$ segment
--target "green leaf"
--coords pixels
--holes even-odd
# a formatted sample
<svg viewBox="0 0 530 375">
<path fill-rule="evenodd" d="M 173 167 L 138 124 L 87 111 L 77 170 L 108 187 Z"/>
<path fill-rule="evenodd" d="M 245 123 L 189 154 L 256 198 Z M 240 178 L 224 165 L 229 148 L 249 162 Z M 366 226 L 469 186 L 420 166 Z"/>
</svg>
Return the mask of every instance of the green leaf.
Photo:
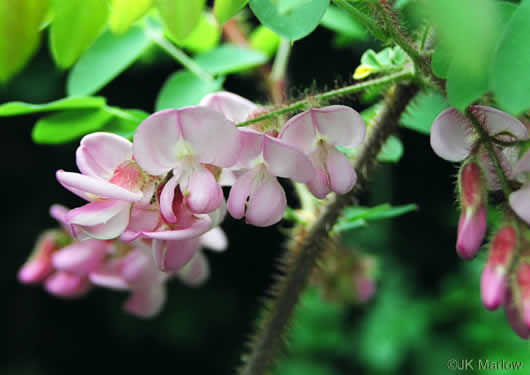
<svg viewBox="0 0 530 375">
<path fill-rule="evenodd" d="M 214 14 L 219 23 L 222 24 L 227 21 L 240 11 L 248 2 L 248 0 L 215 0 L 214 5 Z"/>
<path fill-rule="evenodd" d="M 267 56 L 257 51 L 251 49 L 238 46 L 231 44 L 225 44 L 213 50 L 197 56 L 194 60 L 204 69 L 211 74 L 227 74 L 244 71 L 267 62 Z"/>
<path fill-rule="evenodd" d="M 207 94 L 221 89 L 224 78 L 219 78 L 213 82 L 209 82 L 202 80 L 194 74 L 188 71 L 179 71 L 170 76 L 164 84 L 159 93 L 155 105 L 156 111 L 172 108 L 180 108 L 186 106 L 199 104 L 200 100 Z"/>
<path fill-rule="evenodd" d="M 400 121 L 403 126 L 410 129 L 424 134 L 429 135 L 432 124 L 437 116 L 444 110 L 449 107 L 449 105 L 443 96 L 433 91 L 420 92 L 412 101 L 411 101 L 402 115 Z"/>
<path fill-rule="evenodd" d="M 346 208 L 333 229 L 336 232 L 340 232 L 358 228 L 365 225 L 370 221 L 389 219 L 403 215 L 410 212 L 414 211 L 418 208 L 416 204 L 410 204 L 393 207 L 390 204 L 386 203 L 373 207 L 368 207 L 354 206 Z"/>
<path fill-rule="evenodd" d="M 79 95 L 89 95 L 99 90 L 123 71 L 138 58 L 150 43 L 150 40 L 142 28 L 137 26 L 132 28 L 126 33 L 122 35 L 116 35 L 108 31 L 101 35 L 79 60 L 75 65 L 68 76 L 67 87 L 68 95 L 74 96 Z"/>
<path fill-rule="evenodd" d="M 6 82 L 15 74 L 23 68 L 36 50 L 39 44 L 40 36 L 40 27 L 46 16 L 48 11 L 49 3 L 47 0 L 20 0 L 8 1 L 4 0 L 0 2 L 0 83 Z"/>
<path fill-rule="evenodd" d="M 463 70 L 458 64 L 452 63 L 448 72 L 446 89 L 449 102 L 452 106 L 462 111 L 463 111 L 471 104 L 478 99 L 488 91 L 488 84 L 487 63 L 484 64 L 476 70 L 472 72 Z"/>
<path fill-rule="evenodd" d="M 107 0 L 53 0 L 53 5 L 54 17 L 50 29 L 50 41 L 52 54 L 58 66 L 65 68 L 69 68 L 97 38 L 104 28 L 107 21 L 109 9 Z"/>
<path fill-rule="evenodd" d="M 252 32 L 249 38 L 250 46 L 254 49 L 261 52 L 270 57 L 272 57 L 276 52 L 280 44 L 281 38 L 280 36 L 268 28 L 262 25 L 260 25 Z"/>
<path fill-rule="evenodd" d="M 174 40 L 180 41 L 188 37 L 198 24 L 205 5 L 205 0 L 156 0 L 159 11 L 164 24 Z"/>
<path fill-rule="evenodd" d="M 105 98 L 101 97 L 70 97 L 43 104 L 34 104 L 22 102 L 11 102 L 0 105 L 0 117 L 14 116 L 35 113 L 62 110 L 70 110 L 83 109 L 100 108 L 105 106 Z"/>
<path fill-rule="evenodd" d="M 443 78 L 447 78 L 451 61 L 451 56 L 450 52 L 447 47 L 444 47 L 443 43 L 439 43 L 436 48 L 433 54 L 432 59 L 432 70 L 438 77 Z"/>
<path fill-rule="evenodd" d="M 401 142 L 398 138 L 394 136 L 390 136 L 385 143 L 382 148 L 377 157 L 377 160 L 384 162 L 392 162 L 396 163 L 400 160 L 403 154 L 404 150 L 403 144 Z"/>
<path fill-rule="evenodd" d="M 127 138 L 132 138 L 134 135 L 139 124 L 149 116 L 149 113 L 141 110 L 135 109 L 120 109 L 112 107 L 105 110 L 108 112 L 111 111 L 111 115 L 115 115 L 111 120 L 107 122 L 101 130 L 102 131 L 113 133 L 121 136 Z M 116 116 L 116 110 L 120 113 L 120 116 Z"/>
<path fill-rule="evenodd" d="M 103 109 L 82 109 L 84 110 L 59 112 L 40 119 L 33 128 L 32 135 L 33 141 L 40 144 L 59 144 L 68 142 L 89 133 L 100 129 L 111 119 L 112 115 Z"/>
<path fill-rule="evenodd" d="M 491 74 L 491 87 L 495 93 L 498 102 L 502 108 L 516 115 L 521 113 L 530 108 L 530 43 L 528 43 L 528 38 L 530 34 L 530 0 L 523 0 L 511 18 L 499 44 L 493 64 L 493 68 Z"/>
<path fill-rule="evenodd" d="M 111 12 L 109 22 L 110 30 L 114 33 L 121 34 L 127 31 L 135 21 L 139 19 L 146 14 L 153 4 L 153 0 L 111 0 Z"/>
<path fill-rule="evenodd" d="M 376 68 L 382 67 L 381 66 L 378 57 L 375 51 L 371 49 L 369 49 L 365 51 L 361 57 L 361 64 L 370 66 Z"/>
<path fill-rule="evenodd" d="M 216 24 L 214 19 L 209 14 L 203 13 L 197 26 L 183 41 L 175 41 L 177 45 L 178 45 L 194 52 L 199 53 L 205 52 L 217 46 L 221 36 L 220 30 Z"/>
<path fill-rule="evenodd" d="M 338 33 L 346 36 L 352 39 L 359 40 L 363 40 L 367 38 L 367 31 L 353 19 L 348 12 L 340 8 L 333 6 L 329 6 L 321 20 L 321 25 Z"/>
<path fill-rule="evenodd" d="M 329 5 L 329 0 L 322 0 L 304 1 L 293 8 L 289 7 L 286 10 L 284 6 L 281 13 L 278 2 L 273 0 L 250 0 L 250 7 L 260 22 L 288 40 L 293 41 L 303 38 L 312 32 L 318 25 Z"/>
</svg>

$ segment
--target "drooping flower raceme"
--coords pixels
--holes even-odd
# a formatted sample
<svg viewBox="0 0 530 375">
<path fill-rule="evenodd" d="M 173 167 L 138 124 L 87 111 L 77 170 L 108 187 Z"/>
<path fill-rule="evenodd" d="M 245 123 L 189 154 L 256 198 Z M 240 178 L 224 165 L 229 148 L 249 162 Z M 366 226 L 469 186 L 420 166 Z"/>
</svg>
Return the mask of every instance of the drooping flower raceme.
<svg viewBox="0 0 530 375">
<path fill-rule="evenodd" d="M 209 273 L 208 262 L 200 248 L 204 246 L 220 252 L 227 248 L 226 235 L 217 227 L 197 239 L 197 248 L 190 260 L 175 273 L 161 272 L 154 260 L 151 250 L 150 240 L 137 240 L 133 243 L 126 243 L 119 240 L 87 240 L 79 242 L 71 234 L 65 220 L 68 210 L 62 206 L 53 205 L 50 212 L 64 227 L 60 230 L 47 231 L 37 243 L 34 253 L 18 272 L 20 281 L 27 284 L 43 283 L 46 290 L 53 295 L 63 298 L 76 298 L 85 294 L 95 285 L 117 290 L 131 291 L 124 305 L 125 310 L 134 315 L 141 317 L 151 317 L 159 312 L 165 301 L 165 283 L 174 277 L 191 286 L 198 286 L 208 278 Z"/>
</svg>

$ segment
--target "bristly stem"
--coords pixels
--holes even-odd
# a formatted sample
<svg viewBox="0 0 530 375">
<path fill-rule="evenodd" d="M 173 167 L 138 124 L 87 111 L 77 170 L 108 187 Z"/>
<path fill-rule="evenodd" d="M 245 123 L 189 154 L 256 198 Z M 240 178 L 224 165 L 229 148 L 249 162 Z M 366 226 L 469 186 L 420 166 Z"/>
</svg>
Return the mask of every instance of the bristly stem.
<svg viewBox="0 0 530 375">
<path fill-rule="evenodd" d="M 366 81 L 337 89 L 332 90 L 312 96 L 306 98 L 284 106 L 248 120 L 236 125 L 240 127 L 246 126 L 263 121 L 275 118 L 285 114 L 302 110 L 315 102 L 323 101 L 360 92 L 368 88 L 393 83 L 412 78 L 414 74 L 409 70 L 404 70 L 399 72 L 378 78 Z"/>
<path fill-rule="evenodd" d="M 150 26 L 146 26 L 147 33 L 153 42 L 155 43 L 188 70 L 198 76 L 202 80 L 210 82 L 214 81 L 214 77 L 206 71 L 198 64 L 181 50 L 178 48 L 165 37 L 160 30 L 156 30 Z"/>
<path fill-rule="evenodd" d="M 497 154 L 491 141 L 489 135 L 474 115 L 470 106 L 465 113 L 467 117 L 471 122 L 474 129 L 476 131 L 480 138 L 481 143 L 484 145 L 495 168 L 497 174 L 502 185 L 506 200 L 508 200 L 509 196 L 511 193 L 511 189 L 504 171 Z"/>
<path fill-rule="evenodd" d="M 251 344 L 251 352 L 248 356 L 244 365 L 239 371 L 239 375 L 265 375 L 282 347 L 284 337 L 300 297 L 320 257 L 329 244 L 330 238 L 329 232 L 339 217 L 344 208 L 354 203 L 358 194 L 368 180 L 369 175 L 376 165 L 376 157 L 384 143 L 397 127 L 398 119 L 418 90 L 417 86 L 408 85 L 398 86 L 396 90 L 388 95 L 385 105 L 373 129 L 369 134 L 366 141 L 354 163 L 358 176 L 357 184 L 349 193 L 337 196 L 324 206 L 319 217 L 308 229 L 307 233 L 303 240 L 294 244 L 287 253 L 291 259 L 287 262 L 285 275 L 280 278 L 272 288 L 276 296 L 270 303 L 270 308 L 266 313 Z"/>
</svg>

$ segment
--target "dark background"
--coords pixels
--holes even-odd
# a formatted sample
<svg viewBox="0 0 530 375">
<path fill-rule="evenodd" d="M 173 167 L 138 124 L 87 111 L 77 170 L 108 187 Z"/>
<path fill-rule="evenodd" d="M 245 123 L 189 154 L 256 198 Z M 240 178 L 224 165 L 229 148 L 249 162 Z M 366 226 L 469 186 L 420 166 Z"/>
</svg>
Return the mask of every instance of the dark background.
<svg viewBox="0 0 530 375">
<path fill-rule="evenodd" d="M 38 116 L 1 118 L 3 135 L 1 151 L 3 256 L 0 264 L 4 302 L 2 311 L 8 349 L 0 352 L 0 374 L 138 374 L 150 371 L 189 374 L 233 374 L 273 277 L 275 261 L 283 251 L 285 239 L 279 230 L 285 223 L 269 228 L 255 228 L 228 217 L 221 227 L 228 233 L 230 245 L 226 254 L 208 253 L 212 272 L 210 280 L 201 289 L 190 289 L 174 281 L 169 283 L 167 304 L 158 317 L 145 321 L 128 315 L 120 309 L 127 295 L 97 288 L 80 300 L 61 300 L 49 295 L 41 288 L 21 285 L 16 278 L 18 270 L 28 256 L 39 233 L 57 224 L 48 216 L 48 206 L 57 202 L 74 208 L 82 202 L 59 185 L 54 177 L 57 169 L 76 171 L 74 153 L 78 142 L 54 147 L 32 144 L 31 129 Z M 388 319 L 397 319 L 395 324 L 407 326 L 414 317 L 409 309 L 415 304 L 434 306 L 444 293 L 443 280 L 454 278 L 472 308 L 456 312 L 417 333 L 430 347 L 431 353 L 449 347 L 462 359 L 464 349 L 473 352 L 474 341 L 461 342 L 461 328 L 476 318 L 473 311 L 481 311 L 476 277 L 471 281 L 462 276 L 461 263 L 454 250 L 456 226 L 458 215 L 453 189 L 456 167 L 436 157 L 430 149 L 428 137 L 401 128 L 399 135 L 405 147 L 405 153 L 398 165 L 385 164 L 379 168 L 362 200 L 365 205 L 389 202 L 393 204 L 417 203 L 420 211 L 348 235 L 349 240 L 361 244 L 366 251 L 381 258 L 378 288 L 383 291 L 403 285 L 407 292 L 382 318 L 373 317 L 377 310 L 379 294 L 366 306 L 348 306 L 343 331 L 353 330 L 351 347 L 361 345 L 356 340 L 370 330 L 370 320 L 380 319 L 383 326 Z M 308 86 L 316 90 L 349 82 L 362 52 L 370 44 L 362 44 L 352 48 L 336 49 L 331 44 L 331 32 L 320 28 L 309 37 L 295 43 L 289 66 L 290 87 L 292 96 L 299 96 Z M 138 63 L 121 75 L 98 94 L 106 97 L 109 104 L 152 112 L 156 95 L 164 81 L 176 68 L 175 63 L 163 57 L 150 64 Z M 44 42 L 43 47 L 31 64 L 4 88 L 0 89 L 0 102 L 20 100 L 36 103 L 49 101 L 63 97 L 66 73 L 55 69 Z M 434 373 L 418 356 L 424 351 L 400 336 L 395 341 L 402 352 L 400 359 L 385 370 L 364 359 L 362 352 L 341 357 L 331 349 L 320 354 L 319 361 L 333 367 L 338 374 Z M 224 88 L 263 103 L 264 91 L 256 91 L 257 76 L 229 76 Z M 509 331 L 500 313 L 486 316 L 483 327 L 491 335 L 500 328 Z M 340 102 L 361 110 L 363 106 L 356 97 Z M 447 357 L 432 365 L 443 371 Z M 317 330 L 309 337 L 316 342 L 323 340 Z M 385 350 L 376 341 L 373 351 Z M 456 309 L 450 303 L 445 309 Z"/>
</svg>

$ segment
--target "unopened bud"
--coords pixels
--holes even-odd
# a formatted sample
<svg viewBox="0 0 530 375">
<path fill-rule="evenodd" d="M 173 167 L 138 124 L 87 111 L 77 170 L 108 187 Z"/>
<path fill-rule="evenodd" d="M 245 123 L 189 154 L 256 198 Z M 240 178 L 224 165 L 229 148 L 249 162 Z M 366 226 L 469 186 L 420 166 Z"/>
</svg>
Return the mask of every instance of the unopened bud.
<svg viewBox="0 0 530 375">
<path fill-rule="evenodd" d="M 471 259 L 476 255 L 485 236 L 487 225 L 487 219 L 486 200 L 485 185 L 480 167 L 477 162 L 471 161 L 464 164 L 460 171 L 459 178 L 459 183 L 462 206 L 462 211 L 458 228 L 458 235 L 456 248 L 459 255 L 465 259 Z"/>
<path fill-rule="evenodd" d="M 530 329 L 522 322 L 521 316 L 517 307 L 512 297 L 512 294 L 510 290 L 507 290 L 506 297 L 505 310 L 506 316 L 512 328 L 521 338 L 526 339 L 530 338 Z"/>
<path fill-rule="evenodd" d="M 516 288 L 518 289 L 518 295 L 520 299 L 520 312 L 522 320 L 526 327 L 530 330 L 530 263 L 527 261 L 523 261 L 518 267 L 516 272 L 515 279 Z"/>
<path fill-rule="evenodd" d="M 87 276 L 80 276 L 66 272 L 59 271 L 47 278 L 44 284 L 46 290 L 53 295 L 64 298 L 75 298 L 84 295 L 90 288 L 90 282 Z"/>
<path fill-rule="evenodd" d="M 33 252 L 29 258 L 19 271 L 18 276 L 19 280 L 23 283 L 37 283 L 42 281 L 53 271 L 52 258 L 52 254 L 58 249 L 57 238 L 57 232 L 53 231 L 48 231 L 41 235 L 36 244 Z"/>
<path fill-rule="evenodd" d="M 486 308 L 490 310 L 494 310 L 504 303 L 504 298 L 506 294 L 506 275 L 511 263 L 515 251 L 517 247 L 517 233 L 514 227 L 510 225 L 505 225 L 495 235 L 491 243 L 491 248 L 488 260 L 482 274 L 481 283 L 481 293 L 482 301 Z"/>
</svg>

